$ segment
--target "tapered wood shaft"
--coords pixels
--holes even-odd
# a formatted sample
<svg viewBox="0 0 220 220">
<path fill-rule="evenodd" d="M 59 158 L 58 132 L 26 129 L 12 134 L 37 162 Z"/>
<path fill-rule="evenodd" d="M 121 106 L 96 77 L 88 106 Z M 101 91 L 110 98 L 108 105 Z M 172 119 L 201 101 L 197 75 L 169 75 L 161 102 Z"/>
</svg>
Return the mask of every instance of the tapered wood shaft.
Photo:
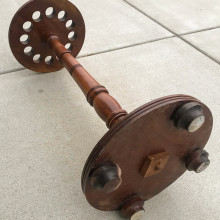
<svg viewBox="0 0 220 220">
<path fill-rule="evenodd" d="M 110 128 L 117 123 L 123 119 L 127 114 L 127 112 L 121 108 L 120 104 L 111 96 L 109 94 L 107 89 L 99 84 L 78 62 L 72 55 L 70 51 L 65 48 L 65 47 L 56 36 L 50 36 L 47 40 L 47 42 L 54 52 L 60 61 L 68 71 L 79 86 L 83 92 L 91 106 L 93 106 L 101 119 L 105 121 L 108 128 Z"/>
</svg>

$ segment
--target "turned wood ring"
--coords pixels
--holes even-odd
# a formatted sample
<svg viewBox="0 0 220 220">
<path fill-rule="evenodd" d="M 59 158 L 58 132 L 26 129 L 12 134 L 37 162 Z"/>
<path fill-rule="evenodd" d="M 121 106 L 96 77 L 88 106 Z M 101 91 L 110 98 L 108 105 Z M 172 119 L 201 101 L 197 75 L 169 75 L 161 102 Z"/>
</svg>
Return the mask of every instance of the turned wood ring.
<svg viewBox="0 0 220 220">
<path fill-rule="evenodd" d="M 54 1 L 48 0 L 31 0 L 21 7 L 12 19 L 9 32 L 9 41 L 12 52 L 19 63 L 30 70 L 38 72 L 52 72 L 63 68 L 63 66 L 49 47 L 45 46 L 44 41 L 51 35 L 55 34 L 60 40 L 62 44 L 66 46 L 66 49 L 76 57 L 80 51 L 83 45 L 85 36 L 85 27 L 83 17 L 77 8 L 71 3 L 65 0 Z M 39 35 L 41 32 L 41 38 Z"/>
<path fill-rule="evenodd" d="M 197 99 L 187 95 L 174 95 L 158 99 L 142 106 L 128 114 L 113 97 L 109 95 L 108 90 L 97 82 L 78 62 L 75 58 L 82 48 L 85 36 L 85 27 L 83 18 L 79 11 L 73 4 L 66 0 L 32 0 L 19 9 L 12 20 L 9 31 L 9 40 L 11 49 L 16 59 L 25 67 L 36 72 L 53 72 L 65 67 L 81 89 L 90 105 L 94 107 L 100 118 L 105 121 L 109 130 L 99 142 L 91 153 L 85 165 L 82 175 L 82 189 L 87 200 L 94 208 L 105 211 L 121 210 L 121 214 L 126 218 L 139 219 L 144 213 L 143 205 L 145 201 L 155 196 L 175 181 L 187 170 L 199 173 L 206 169 L 210 162 L 207 153 L 204 148 L 210 136 L 213 123 L 212 115 L 208 107 Z"/>
</svg>

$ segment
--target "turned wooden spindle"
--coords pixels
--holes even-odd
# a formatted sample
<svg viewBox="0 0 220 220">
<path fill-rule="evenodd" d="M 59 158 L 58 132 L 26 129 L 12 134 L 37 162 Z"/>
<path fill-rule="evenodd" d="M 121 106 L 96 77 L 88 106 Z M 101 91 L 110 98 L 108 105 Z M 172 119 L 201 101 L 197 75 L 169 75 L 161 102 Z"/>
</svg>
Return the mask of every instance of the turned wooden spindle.
<svg viewBox="0 0 220 220">
<path fill-rule="evenodd" d="M 108 128 L 110 128 L 116 124 L 124 118 L 127 114 L 127 112 L 121 108 L 120 104 L 111 96 L 109 94 L 107 89 L 99 84 L 83 67 L 72 55 L 70 51 L 66 49 L 64 45 L 62 44 L 57 36 L 50 36 L 47 40 L 47 42 L 54 52 L 61 63 L 68 71 L 79 86 L 83 92 L 86 98 L 90 105 L 94 107 L 97 113 L 103 121 L 105 121 Z"/>
</svg>

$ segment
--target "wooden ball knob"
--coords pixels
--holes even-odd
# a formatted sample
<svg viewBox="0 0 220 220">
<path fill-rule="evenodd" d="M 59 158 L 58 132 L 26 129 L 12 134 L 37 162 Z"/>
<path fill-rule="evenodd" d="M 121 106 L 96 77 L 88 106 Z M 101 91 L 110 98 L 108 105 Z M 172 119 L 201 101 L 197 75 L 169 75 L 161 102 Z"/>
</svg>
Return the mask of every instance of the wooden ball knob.
<svg viewBox="0 0 220 220">
<path fill-rule="evenodd" d="M 121 211 L 121 215 L 126 218 L 130 218 L 132 220 L 140 220 L 143 216 L 145 212 L 143 207 L 144 205 L 144 201 L 140 199 L 133 199 L 129 201 L 122 207 Z"/>
<path fill-rule="evenodd" d="M 117 165 L 113 164 L 105 164 L 105 165 L 98 167 L 93 173 L 91 177 L 91 183 L 94 189 L 98 191 L 101 191 L 105 193 L 110 193 L 116 190 L 121 185 L 122 181 L 120 174 L 121 173 L 120 169 Z"/>
</svg>

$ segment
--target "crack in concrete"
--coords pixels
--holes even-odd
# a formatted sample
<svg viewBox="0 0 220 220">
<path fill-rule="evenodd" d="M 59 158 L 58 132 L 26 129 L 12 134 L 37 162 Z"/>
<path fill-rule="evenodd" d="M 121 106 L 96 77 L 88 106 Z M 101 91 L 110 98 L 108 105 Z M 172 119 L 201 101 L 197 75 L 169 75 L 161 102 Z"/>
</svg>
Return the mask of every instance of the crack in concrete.
<svg viewBox="0 0 220 220">
<path fill-rule="evenodd" d="M 210 30 L 215 29 L 220 27 L 214 27 L 201 30 L 196 31 L 194 32 L 183 34 L 178 34 L 169 28 L 165 25 L 160 22 L 136 6 L 126 0 L 121 0 L 123 1 L 141 13 L 159 25 L 165 29 L 173 34 L 174 34 L 174 36 L 180 39 L 198 51 L 216 63 L 220 65 L 220 61 L 218 60 L 214 57 L 209 54 L 193 44 L 189 41 L 183 38 L 182 36 L 185 36 L 189 34 L 200 32 L 208 30 Z"/>
</svg>

